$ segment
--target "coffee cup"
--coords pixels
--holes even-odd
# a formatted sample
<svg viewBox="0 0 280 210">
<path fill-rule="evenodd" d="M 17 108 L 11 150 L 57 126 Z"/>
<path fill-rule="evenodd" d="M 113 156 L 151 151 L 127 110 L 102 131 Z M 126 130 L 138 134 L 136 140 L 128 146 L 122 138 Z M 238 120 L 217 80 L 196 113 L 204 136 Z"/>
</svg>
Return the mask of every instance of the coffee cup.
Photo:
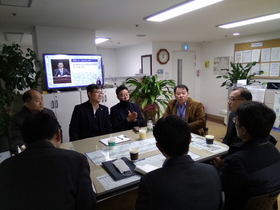
<svg viewBox="0 0 280 210">
<path fill-rule="evenodd" d="M 109 150 L 110 149 L 114 149 L 114 148 L 116 144 L 116 142 L 115 137 L 110 137 L 108 141 Z"/>
<path fill-rule="evenodd" d="M 133 148 L 131 149 L 130 150 L 130 158 L 133 162 L 133 160 L 138 160 L 138 158 L 139 152 L 137 148 Z"/>
<path fill-rule="evenodd" d="M 211 145 L 214 143 L 214 136 L 212 135 L 207 135 L 205 136 L 206 140 L 206 144 Z"/>
<path fill-rule="evenodd" d="M 146 139 L 146 130 L 139 130 L 139 138 L 142 139 Z"/>
</svg>

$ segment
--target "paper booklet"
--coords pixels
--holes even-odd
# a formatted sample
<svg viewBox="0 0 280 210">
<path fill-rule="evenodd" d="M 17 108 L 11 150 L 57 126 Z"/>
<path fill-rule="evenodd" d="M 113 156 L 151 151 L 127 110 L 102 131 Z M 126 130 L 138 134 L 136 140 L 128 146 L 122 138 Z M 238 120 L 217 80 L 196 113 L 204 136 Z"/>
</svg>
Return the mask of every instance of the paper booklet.
<svg viewBox="0 0 280 210">
<path fill-rule="evenodd" d="M 119 143 L 123 142 L 128 141 L 131 139 L 129 138 L 124 135 L 120 135 L 118 136 L 113 136 L 114 139 L 115 137 L 116 143 L 116 144 Z M 111 137 L 108 138 L 99 140 L 100 142 L 107 146 L 108 146 L 108 141 L 110 138 Z"/>
<path fill-rule="evenodd" d="M 154 170 L 158 169 L 159 167 L 154 166 L 149 164 L 146 164 L 142 166 L 136 166 L 135 171 L 141 173 L 141 174 L 145 174 Z"/>
</svg>

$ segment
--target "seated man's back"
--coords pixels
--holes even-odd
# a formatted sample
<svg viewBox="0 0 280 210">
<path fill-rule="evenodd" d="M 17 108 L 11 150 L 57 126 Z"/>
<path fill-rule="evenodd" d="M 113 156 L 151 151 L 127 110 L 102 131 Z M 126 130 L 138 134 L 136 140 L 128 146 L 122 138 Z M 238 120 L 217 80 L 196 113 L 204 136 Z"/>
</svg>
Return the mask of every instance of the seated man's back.
<svg viewBox="0 0 280 210">
<path fill-rule="evenodd" d="M 157 147 L 167 159 L 165 161 L 161 168 L 144 175 L 141 179 L 138 191 L 138 198 L 136 202 L 136 210 L 151 210 L 149 209 L 158 210 L 182 209 L 195 210 L 216 210 L 220 209 L 222 192 L 221 184 L 218 172 L 213 166 L 201 163 L 194 162 L 191 157 L 187 155 L 191 138 L 190 127 L 184 119 L 175 115 L 168 115 L 158 120 L 154 128 L 153 133 L 155 137 Z"/>
<path fill-rule="evenodd" d="M 61 135 L 58 122 L 52 117 L 46 114 L 36 115 L 32 120 L 26 120 L 23 124 L 23 128 L 22 133 L 27 146 L 26 150 L 19 154 L 6 160 L 0 164 L 0 207 L 7 210 L 12 209 L 29 209 L 27 210 L 50 209 L 95 209 L 96 198 L 92 188 L 92 183 L 89 174 L 90 173 L 88 161 L 84 155 L 76 152 L 57 148 L 60 145 Z M 39 139 L 38 141 L 32 141 L 32 135 Z M 26 132 L 30 134 L 28 140 Z M 30 131 L 34 128 L 33 132 Z"/>
</svg>

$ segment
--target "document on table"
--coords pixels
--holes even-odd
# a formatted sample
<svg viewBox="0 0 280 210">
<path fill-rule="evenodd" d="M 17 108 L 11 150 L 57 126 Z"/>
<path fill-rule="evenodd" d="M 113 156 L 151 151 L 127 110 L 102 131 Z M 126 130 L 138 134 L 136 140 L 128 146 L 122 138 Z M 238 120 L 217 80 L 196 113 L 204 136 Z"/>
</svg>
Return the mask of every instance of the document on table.
<svg viewBox="0 0 280 210">
<path fill-rule="evenodd" d="M 158 150 L 155 143 L 155 139 L 154 138 L 150 138 L 144 140 L 132 142 L 124 144 L 116 145 L 114 149 L 110 150 L 110 149 L 106 147 L 99 150 L 97 150 L 85 153 L 88 158 L 97 166 L 102 164 L 102 162 L 103 162 L 116 159 L 123 157 L 127 157 L 128 158 L 130 157 L 129 150 L 132 148 L 138 148 L 139 153 L 145 153 L 153 151 Z"/>
<path fill-rule="evenodd" d="M 139 180 L 140 180 L 141 175 L 136 175 L 129 177 L 128 178 L 117 181 L 115 181 L 111 178 L 109 174 L 107 174 L 97 177 L 98 180 L 106 190 L 108 190 L 125 185 L 126 184 L 138 181 Z"/>
<path fill-rule="evenodd" d="M 115 139 L 116 144 L 123 142 L 128 141 L 131 139 L 123 135 L 118 135 L 120 136 L 115 136 L 111 138 L 116 138 Z M 99 140 L 100 142 L 107 146 L 108 146 L 108 141 L 110 138 L 105 138 L 107 139 L 103 139 Z"/>
</svg>

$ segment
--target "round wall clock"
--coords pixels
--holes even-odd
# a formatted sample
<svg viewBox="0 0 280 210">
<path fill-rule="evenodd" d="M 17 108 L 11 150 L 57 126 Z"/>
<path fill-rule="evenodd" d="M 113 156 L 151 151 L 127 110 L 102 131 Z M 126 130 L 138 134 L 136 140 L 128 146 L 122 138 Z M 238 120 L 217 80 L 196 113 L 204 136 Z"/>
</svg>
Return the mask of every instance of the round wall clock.
<svg viewBox="0 0 280 210">
<path fill-rule="evenodd" d="M 165 49 L 160 49 L 157 54 L 157 61 L 161 64 L 166 64 L 169 60 L 170 56 L 169 52 Z"/>
</svg>

